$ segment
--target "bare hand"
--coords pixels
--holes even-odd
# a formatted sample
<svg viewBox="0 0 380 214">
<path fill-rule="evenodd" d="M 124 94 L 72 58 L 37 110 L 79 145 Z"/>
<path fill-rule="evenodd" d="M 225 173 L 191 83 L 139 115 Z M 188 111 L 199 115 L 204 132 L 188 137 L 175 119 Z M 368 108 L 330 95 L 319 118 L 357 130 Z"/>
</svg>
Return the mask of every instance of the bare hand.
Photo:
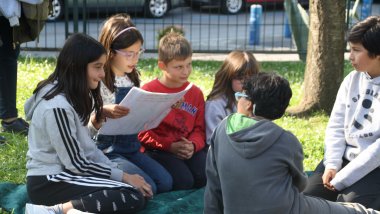
<svg viewBox="0 0 380 214">
<path fill-rule="evenodd" d="M 177 156 L 178 158 L 183 159 L 190 159 L 194 153 L 195 150 L 194 145 L 192 142 L 187 139 L 183 137 L 182 136 L 182 140 L 177 142 L 172 143 L 170 148 L 170 152 Z"/>
<path fill-rule="evenodd" d="M 108 118 L 112 118 L 114 119 L 123 117 L 129 114 L 129 109 L 123 106 L 116 104 L 110 104 L 108 105 L 104 105 L 103 108 L 102 116 Z"/>
<path fill-rule="evenodd" d="M 124 172 L 122 181 L 131 185 L 138 189 L 143 195 L 145 197 L 149 198 L 153 197 L 153 193 L 151 187 L 145 180 L 143 177 L 137 174 L 134 174 L 132 175 Z"/>
<path fill-rule="evenodd" d="M 337 172 L 335 169 L 325 169 L 324 173 L 322 177 L 322 182 L 323 180 L 324 187 L 332 191 L 335 191 L 336 190 L 334 186 L 330 183 L 331 181 L 335 176 Z"/>
</svg>

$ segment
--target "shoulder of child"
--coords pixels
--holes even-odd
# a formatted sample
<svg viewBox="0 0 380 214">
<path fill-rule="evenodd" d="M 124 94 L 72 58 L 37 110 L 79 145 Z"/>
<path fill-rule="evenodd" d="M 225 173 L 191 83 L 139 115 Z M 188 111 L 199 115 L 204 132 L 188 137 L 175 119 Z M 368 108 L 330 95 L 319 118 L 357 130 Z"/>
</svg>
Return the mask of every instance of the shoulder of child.
<svg viewBox="0 0 380 214">
<path fill-rule="evenodd" d="M 153 79 L 155 80 L 152 80 L 148 82 L 147 82 L 141 86 L 141 89 L 148 90 L 149 91 L 151 89 L 152 85 L 157 84 L 158 79 Z"/>
<path fill-rule="evenodd" d="M 203 93 L 202 89 L 193 83 L 189 82 L 189 84 L 192 84 L 192 89 L 200 92 L 203 94 Z"/>
</svg>

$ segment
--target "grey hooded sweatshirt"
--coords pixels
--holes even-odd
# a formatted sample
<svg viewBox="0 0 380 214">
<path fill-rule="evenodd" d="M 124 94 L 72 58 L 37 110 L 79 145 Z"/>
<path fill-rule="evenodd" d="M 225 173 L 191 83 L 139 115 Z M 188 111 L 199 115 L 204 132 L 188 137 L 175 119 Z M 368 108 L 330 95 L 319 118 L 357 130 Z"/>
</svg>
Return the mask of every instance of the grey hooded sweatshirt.
<svg viewBox="0 0 380 214">
<path fill-rule="evenodd" d="M 41 99 L 54 85 L 47 85 L 37 94 L 28 99 L 24 107 L 27 119 L 31 120 L 28 135 L 28 143 L 29 149 L 27 153 L 27 176 L 37 176 L 46 175 L 57 176 L 68 173 L 71 174 L 107 178 L 117 181 L 122 181 L 123 170 L 118 169 L 116 163 L 112 163 L 95 144 L 90 137 L 87 127 L 83 125 L 79 116 L 71 104 L 69 103 L 64 95 L 60 94 L 49 100 Z"/>
<path fill-rule="evenodd" d="M 268 120 L 262 120 L 249 127 L 229 135 L 226 134 L 227 116 L 216 129 L 211 138 L 211 146 L 207 158 L 206 172 L 207 174 L 207 183 L 205 195 L 205 213 L 263 213 L 267 214 L 290 213 L 300 213 L 293 211 L 301 209 L 300 204 L 299 193 L 305 188 L 307 181 L 307 177 L 303 172 L 303 156 L 302 147 L 295 136 Z"/>
<path fill-rule="evenodd" d="M 228 135 L 226 131 L 230 118 L 235 115 L 231 115 L 222 121 L 211 136 L 211 144 L 207 157 L 206 168 L 207 182 L 204 199 L 204 213 L 211 214 L 231 213 L 236 214 L 361 214 L 380 214 L 380 212 L 372 209 L 366 209 L 363 205 L 355 203 L 340 203 L 332 202 L 319 198 L 303 195 L 302 191 L 307 183 L 307 178 L 303 171 L 303 155 L 302 146 L 294 135 L 268 120 L 262 120 L 250 125 L 243 125 L 247 127 Z"/>
<path fill-rule="evenodd" d="M 251 126 L 231 134 L 226 134 L 226 126 L 229 116 L 218 126 L 211 137 L 211 145 L 208 153 L 206 166 L 207 182 L 205 193 L 205 213 L 237 213 L 241 214 L 248 213 L 272 214 L 303 213 L 302 198 L 300 193 L 305 187 L 307 183 L 307 177 L 303 172 L 303 153 L 302 146 L 294 135 L 278 126 L 273 122 L 266 120 L 261 120 Z"/>
</svg>

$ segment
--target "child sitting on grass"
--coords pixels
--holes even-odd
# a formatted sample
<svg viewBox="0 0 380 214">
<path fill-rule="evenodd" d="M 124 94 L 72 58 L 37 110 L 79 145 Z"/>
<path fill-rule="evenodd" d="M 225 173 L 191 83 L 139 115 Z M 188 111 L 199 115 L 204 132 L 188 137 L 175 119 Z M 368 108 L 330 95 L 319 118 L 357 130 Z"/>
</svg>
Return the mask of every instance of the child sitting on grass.
<svg viewBox="0 0 380 214">
<path fill-rule="evenodd" d="M 303 155 L 302 146 L 294 135 L 278 126 L 271 121 L 282 117 L 289 103 L 292 93 L 288 81 L 275 73 L 258 73 L 243 84 L 243 91 L 235 94 L 237 101 L 237 112 L 224 119 L 217 127 L 211 137 L 211 143 L 207 158 L 207 165 L 206 169 L 207 181 L 204 202 L 205 208 L 204 213 L 218 213 L 283 214 L 304 214 L 316 214 L 365 213 L 380 213 L 371 209 L 367 210 L 361 204 L 341 204 L 303 195 L 302 191 L 307 183 L 307 177 L 303 171 Z"/>
<path fill-rule="evenodd" d="M 166 168 L 173 178 L 173 190 L 196 188 L 204 186 L 206 182 L 205 171 L 205 165 L 206 151 L 204 150 L 205 142 L 204 98 L 202 91 L 194 84 L 184 96 L 182 102 L 178 108 L 173 108 L 157 128 L 139 133 L 139 139 L 148 154 Z M 168 93 L 174 93 L 182 91 L 190 84 L 188 80 L 192 70 L 192 50 L 190 44 L 184 37 L 177 33 L 171 32 L 166 35 L 160 40 L 159 45 L 158 67 L 162 70 L 162 77 L 153 80 L 141 87 L 142 89 L 153 92 Z"/>
<path fill-rule="evenodd" d="M 115 118 L 120 118 L 129 114 L 129 109 L 119 104 L 128 93 L 131 88 L 140 86 L 140 73 L 137 69 L 139 58 L 144 49 L 142 47 L 144 40 L 140 32 L 133 23 L 129 15 L 122 13 L 113 15 L 106 20 L 100 33 L 99 40 L 106 50 L 107 54 L 107 60 L 105 64 L 105 77 L 100 84 L 100 89 L 103 102 L 103 113 L 104 117 Z M 149 183 L 154 194 L 169 191 L 172 187 L 172 178 L 165 168 L 148 156 L 140 152 L 141 145 L 137 138 L 137 133 L 132 134 L 110 135 L 97 134 L 97 147 L 102 150 L 110 160 L 119 164 L 126 173 L 133 174 L 137 174 L 143 177 L 147 183 Z M 92 124 L 96 126 L 100 123 L 98 121 L 92 120 Z M 94 114 L 92 119 L 95 119 Z"/>
<path fill-rule="evenodd" d="M 324 158 L 314 171 L 313 175 L 309 179 L 309 183 L 305 193 L 311 195 L 324 198 L 331 201 L 350 202 L 360 203 L 368 207 L 375 209 L 380 209 L 380 126 L 380 101 L 378 96 L 380 92 L 380 16 L 372 16 L 359 22 L 353 27 L 348 35 L 348 41 L 351 48 L 349 59 L 355 70 L 346 76 L 341 85 L 326 129 L 325 140 L 325 151 Z"/>
<path fill-rule="evenodd" d="M 111 162 L 96 146 L 90 137 L 87 125 L 92 111 L 99 119 L 102 108 L 102 99 L 100 95 L 100 81 L 105 76 L 104 67 L 106 60 L 106 51 L 102 45 L 94 39 L 84 34 L 74 34 L 67 39 L 58 57 L 55 70 L 49 77 L 38 84 L 32 95 L 25 104 L 26 117 L 31 120 L 28 138 L 27 166 L 27 181 L 26 185 L 29 198 L 33 204 L 26 204 L 26 214 L 37 214 L 48 213 L 65 214 L 74 209 L 79 213 L 83 212 L 100 213 L 132 213 L 142 210 L 146 205 L 145 194 L 152 194 L 149 186 L 141 176 L 126 173 L 119 169 L 116 163 Z"/>
<path fill-rule="evenodd" d="M 211 134 L 218 124 L 228 115 L 236 112 L 236 101 L 234 96 L 235 92 L 241 92 L 243 81 L 253 75 L 259 72 L 259 65 L 253 54 L 247 51 L 240 51 L 236 50 L 228 54 L 222 65 L 215 75 L 215 80 L 211 91 L 207 98 L 205 106 L 206 137 L 208 145 Z"/>
</svg>

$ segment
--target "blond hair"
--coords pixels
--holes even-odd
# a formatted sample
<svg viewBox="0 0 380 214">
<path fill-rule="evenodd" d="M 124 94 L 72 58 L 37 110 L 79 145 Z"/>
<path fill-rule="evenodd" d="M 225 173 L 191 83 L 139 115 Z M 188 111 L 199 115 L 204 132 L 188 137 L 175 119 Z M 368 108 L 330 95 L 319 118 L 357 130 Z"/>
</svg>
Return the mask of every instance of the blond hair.
<svg viewBox="0 0 380 214">
<path fill-rule="evenodd" d="M 160 39 L 158 51 L 158 60 L 163 62 L 166 64 L 175 59 L 178 60 L 183 60 L 187 58 L 192 56 L 192 49 L 190 44 L 187 39 L 180 34 L 176 32 L 169 32 L 164 36 Z"/>
</svg>

